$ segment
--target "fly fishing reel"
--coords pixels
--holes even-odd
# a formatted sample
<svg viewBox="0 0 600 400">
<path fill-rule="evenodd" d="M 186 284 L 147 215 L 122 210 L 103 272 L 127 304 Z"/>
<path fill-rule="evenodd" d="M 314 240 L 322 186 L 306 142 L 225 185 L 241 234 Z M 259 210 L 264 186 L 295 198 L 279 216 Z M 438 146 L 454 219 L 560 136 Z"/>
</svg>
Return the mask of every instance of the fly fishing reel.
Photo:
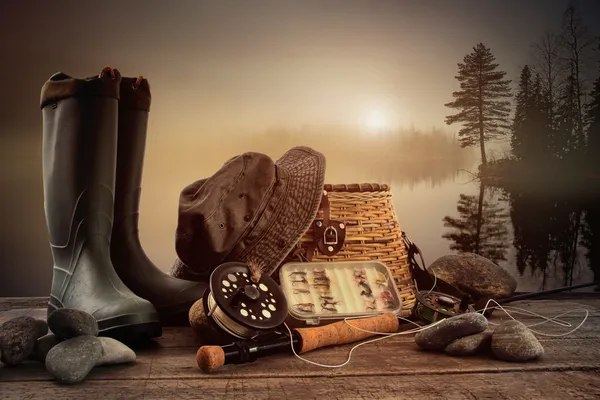
<svg viewBox="0 0 600 400">
<path fill-rule="evenodd" d="M 416 293 L 416 304 L 414 312 L 417 317 L 426 322 L 432 323 L 445 318 L 451 317 L 468 312 L 475 312 L 474 308 L 470 305 L 469 305 L 466 297 L 462 300 L 450 295 L 433 291 L 420 291 Z"/>
<path fill-rule="evenodd" d="M 234 337 L 241 339 L 246 339 L 254 337 L 261 333 L 272 331 L 283 323 L 288 315 L 286 298 L 280 288 L 270 276 L 260 273 L 260 269 L 256 265 L 237 262 L 228 262 L 217 267 L 211 274 L 209 289 L 204 293 L 203 302 L 205 314 L 223 331 Z"/>
<path fill-rule="evenodd" d="M 432 323 L 442 319 L 451 317 L 469 312 L 475 311 L 471 297 L 448 283 L 430 274 L 425 268 L 425 262 L 420 249 L 417 245 L 410 241 L 406 234 L 402 231 L 402 238 L 408 253 L 409 266 L 414 280 L 416 291 L 416 301 L 413 310 L 413 315 L 418 318 L 427 323 Z M 417 256 L 418 254 L 422 265 L 417 262 Z"/>
</svg>

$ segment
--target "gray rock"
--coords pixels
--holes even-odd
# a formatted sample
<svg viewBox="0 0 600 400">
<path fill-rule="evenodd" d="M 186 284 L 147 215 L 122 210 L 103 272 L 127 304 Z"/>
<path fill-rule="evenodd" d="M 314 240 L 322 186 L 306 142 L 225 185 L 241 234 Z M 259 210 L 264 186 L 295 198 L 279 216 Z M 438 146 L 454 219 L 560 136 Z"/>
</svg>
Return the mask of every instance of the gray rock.
<svg viewBox="0 0 600 400">
<path fill-rule="evenodd" d="M 32 352 L 37 338 L 38 328 L 34 318 L 27 316 L 22 316 L 11 319 L 0 326 L 0 338 L 1 360 L 5 365 L 12 366 L 17 365 L 28 358 Z"/>
<path fill-rule="evenodd" d="M 507 297 L 513 294 L 516 289 L 517 285 L 515 278 L 504 269 L 488 259 L 473 253 L 464 253 L 456 255 L 447 255 L 440 258 L 435 261 L 428 267 L 428 271 L 435 274 L 438 278 L 454 286 L 464 292 L 470 294 L 476 298 L 496 298 Z"/>
<path fill-rule="evenodd" d="M 130 348 L 124 344 L 110 337 L 99 337 L 103 350 L 101 358 L 97 361 L 96 365 L 116 364 L 131 363 L 136 361 L 136 353 Z"/>
<path fill-rule="evenodd" d="M 491 349 L 494 355 L 499 359 L 507 361 L 528 361 L 537 359 L 543 356 L 544 350 L 541 344 L 530 330 L 522 323 L 518 321 L 510 320 L 498 326 L 494 331 L 492 336 Z"/>
<path fill-rule="evenodd" d="M 102 345 L 100 341 L 97 337 L 89 335 L 82 335 L 64 341 L 51 348 L 47 355 L 45 362 L 46 368 L 55 378 L 58 381 L 62 383 L 76 383 L 82 381 L 96 364 L 102 355 Z"/>
<path fill-rule="evenodd" d="M 442 350 L 455 340 L 465 336 L 480 333 L 486 330 L 488 326 L 488 321 L 484 316 L 478 313 L 472 312 L 444 319 L 436 325 L 432 327 L 419 332 L 415 336 L 415 343 L 424 350 Z"/>
<path fill-rule="evenodd" d="M 48 325 L 51 331 L 57 336 L 62 339 L 69 339 L 74 337 L 86 335 L 97 336 L 98 334 L 98 325 L 96 319 L 91 315 L 82 311 L 74 309 L 59 309 L 52 312 L 48 317 Z"/>
<path fill-rule="evenodd" d="M 463 337 L 456 340 L 449 344 L 445 349 L 446 353 L 452 356 L 469 356 L 487 352 L 490 350 L 492 333 L 491 331 L 486 331 L 484 332 Z"/>
<path fill-rule="evenodd" d="M 35 319 L 36 326 L 37 332 L 37 338 L 40 338 L 48 334 L 48 326 L 45 320 Z"/>
<path fill-rule="evenodd" d="M 32 353 L 30 357 L 32 359 L 44 363 L 47 355 L 50 350 L 62 340 L 52 333 L 48 333 L 48 334 L 37 339 Z"/>
</svg>

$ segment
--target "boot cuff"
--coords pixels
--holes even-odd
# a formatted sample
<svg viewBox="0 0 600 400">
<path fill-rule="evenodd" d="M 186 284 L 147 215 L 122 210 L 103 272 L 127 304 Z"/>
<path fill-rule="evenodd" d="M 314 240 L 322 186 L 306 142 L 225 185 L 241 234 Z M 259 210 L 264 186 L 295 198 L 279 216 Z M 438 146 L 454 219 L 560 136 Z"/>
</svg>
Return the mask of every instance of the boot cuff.
<svg viewBox="0 0 600 400">
<path fill-rule="evenodd" d="M 119 100 L 120 90 L 121 76 L 118 70 L 106 66 L 99 75 L 83 78 L 74 78 L 64 73 L 60 72 L 56 73 L 49 78 L 42 87 L 40 101 L 40 109 L 48 105 L 67 98 L 72 97 L 98 96 L 105 97 L 113 97 Z"/>
</svg>

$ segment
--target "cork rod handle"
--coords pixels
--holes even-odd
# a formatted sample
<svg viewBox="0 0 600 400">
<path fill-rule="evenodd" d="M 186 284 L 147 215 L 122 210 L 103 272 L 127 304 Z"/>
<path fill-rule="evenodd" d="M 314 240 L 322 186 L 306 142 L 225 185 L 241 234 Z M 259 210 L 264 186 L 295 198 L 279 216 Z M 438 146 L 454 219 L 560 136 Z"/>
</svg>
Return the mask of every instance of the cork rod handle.
<svg viewBox="0 0 600 400">
<path fill-rule="evenodd" d="M 303 328 L 294 329 L 301 339 L 300 353 L 305 353 L 309 351 L 328 346 L 352 343 L 369 337 L 376 336 L 375 334 L 363 331 L 364 330 L 382 333 L 393 333 L 398 331 L 399 327 L 399 322 L 397 316 L 392 313 L 386 313 L 379 316 L 359 319 L 351 319 L 346 321 L 341 321 L 321 327 Z"/>
</svg>

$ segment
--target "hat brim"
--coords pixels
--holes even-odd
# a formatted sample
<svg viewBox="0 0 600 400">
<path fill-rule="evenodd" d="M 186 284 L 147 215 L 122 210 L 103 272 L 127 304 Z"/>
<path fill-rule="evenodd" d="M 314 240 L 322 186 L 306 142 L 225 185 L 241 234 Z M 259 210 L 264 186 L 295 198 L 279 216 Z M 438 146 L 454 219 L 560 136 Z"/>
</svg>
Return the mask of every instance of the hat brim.
<svg viewBox="0 0 600 400">
<path fill-rule="evenodd" d="M 286 190 L 278 205 L 278 212 L 269 228 L 258 242 L 240 256 L 242 262 L 254 261 L 263 265 L 265 273 L 272 275 L 311 226 L 318 212 L 321 203 L 325 177 L 326 161 L 324 155 L 308 147 L 295 147 L 286 152 L 275 164 L 286 172 L 285 182 Z"/>
</svg>

